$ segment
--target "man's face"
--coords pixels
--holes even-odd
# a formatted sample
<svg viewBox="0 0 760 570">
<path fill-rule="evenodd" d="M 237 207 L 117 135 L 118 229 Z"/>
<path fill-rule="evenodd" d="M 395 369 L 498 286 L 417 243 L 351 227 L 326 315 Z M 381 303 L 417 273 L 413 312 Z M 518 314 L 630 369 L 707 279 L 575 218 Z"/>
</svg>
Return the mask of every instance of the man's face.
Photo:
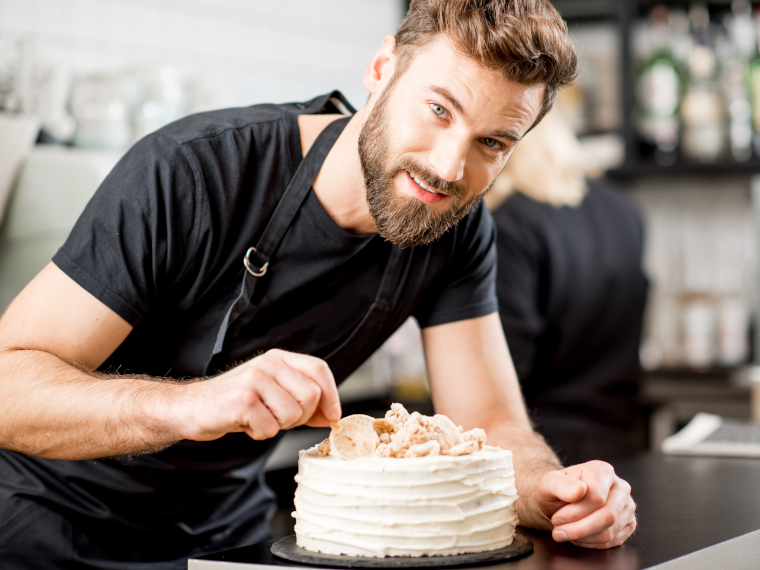
<svg viewBox="0 0 760 570">
<path fill-rule="evenodd" d="M 359 153 L 366 186 L 370 212 L 381 235 L 398 246 L 409 247 L 433 242 L 463 217 L 478 203 L 502 169 L 516 144 L 536 119 L 541 108 L 544 86 L 524 86 L 505 79 L 500 72 L 487 69 L 469 57 L 457 53 L 441 35 L 415 55 L 403 75 L 392 78 L 381 92 L 362 129 L 359 140 Z"/>
</svg>

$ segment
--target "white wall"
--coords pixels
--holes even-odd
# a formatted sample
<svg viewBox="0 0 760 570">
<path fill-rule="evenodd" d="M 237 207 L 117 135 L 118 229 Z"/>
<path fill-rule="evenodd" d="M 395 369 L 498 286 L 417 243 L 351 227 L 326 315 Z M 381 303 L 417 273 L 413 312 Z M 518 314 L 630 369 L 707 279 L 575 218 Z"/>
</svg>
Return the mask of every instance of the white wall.
<svg viewBox="0 0 760 570">
<path fill-rule="evenodd" d="M 41 118 L 47 132 L 56 135 L 72 123 L 68 101 L 77 77 L 106 73 L 125 78 L 127 69 L 172 65 L 201 85 L 209 97 L 187 110 L 196 111 L 214 107 L 305 100 L 337 88 L 357 107 L 362 106 L 367 96 L 361 84 L 365 68 L 384 36 L 394 33 L 403 16 L 404 0 L 0 0 L 0 108 L 31 113 Z M 4 223 L 0 227 L 0 311 L 48 260 L 66 236 L 76 217 L 107 171 L 103 164 L 111 165 L 125 148 L 115 146 L 81 145 L 116 149 L 110 154 L 97 150 L 36 147 L 22 171 Z M 54 227 L 34 223 L 45 211 L 56 216 L 60 223 Z M 57 208 L 61 202 L 70 205 L 64 217 Z"/>
<path fill-rule="evenodd" d="M 117 68 L 138 63 L 171 63 L 183 69 L 201 72 L 217 85 L 229 87 L 228 103 L 235 105 L 303 100 L 338 87 L 356 107 L 362 105 L 366 97 L 360 81 L 367 63 L 385 35 L 394 33 L 403 16 L 403 0 L 0 0 L 0 70 L 16 51 L 32 52 L 33 57 L 67 67 L 74 73 Z"/>
</svg>

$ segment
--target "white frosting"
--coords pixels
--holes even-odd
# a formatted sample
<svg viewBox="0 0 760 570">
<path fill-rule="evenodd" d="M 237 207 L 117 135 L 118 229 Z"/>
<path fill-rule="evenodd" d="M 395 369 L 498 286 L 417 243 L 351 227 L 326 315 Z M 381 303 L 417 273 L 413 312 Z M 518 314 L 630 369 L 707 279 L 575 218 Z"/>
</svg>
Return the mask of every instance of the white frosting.
<svg viewBox="0 0 760 570">
<path fill-rule="evenodd" d="M 460 456 L 438 456 L 414 458 L 389 458 L 369 457 L 347 461 L 330 456 L 321 458 L 314 447 L 300 452 L 294 513 L 297 544 L 306 549 L 325 553 L 376 557 L 449 555 L 493 550 L 511 545 L 517 523 L 515 486 L 511 451 L 485 446 L 482 451 Z"/>
</svg>

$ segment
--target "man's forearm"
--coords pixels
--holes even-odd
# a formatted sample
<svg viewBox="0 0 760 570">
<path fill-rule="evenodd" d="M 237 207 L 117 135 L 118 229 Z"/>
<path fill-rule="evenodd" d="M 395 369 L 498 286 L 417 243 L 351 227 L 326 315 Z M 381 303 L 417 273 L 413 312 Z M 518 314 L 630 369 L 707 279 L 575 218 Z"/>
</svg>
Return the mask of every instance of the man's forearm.
<svg viewBox="0 0 760 570">
<path fill-rule="evenodd" d="M 502 424 L 487 431 L 488 437 L 488 444 L 511 450 L 513 454 L 513 459 L 517 491 L 520 498 L 518 502 L 518 515 L 521 525 L 532 528 L 547 530 L 551 529 L 552 525 L 548 518 L 539 509 L 536 500 L 537 482 L 545 473 L 562 468 L 560 461 L 538 433 L 522 425 L 518 426 L 506 424 Z"/>
<path fill-rule="evenodd" d="M 32 455 L 57 459 L 84 459 L 139 452 L 167 445 L 182 438 L 179 424 L 168 420 L 173 415 L 167 411 L 184 387 L 179 383 L 148 377 L 98 374 L 82 370 L 48 353 L 34 350 L 14 350 L 0 353 L 0 399 L 3 403 L 3 412 L 0 416 L 0 447 Z"/>
</svg>

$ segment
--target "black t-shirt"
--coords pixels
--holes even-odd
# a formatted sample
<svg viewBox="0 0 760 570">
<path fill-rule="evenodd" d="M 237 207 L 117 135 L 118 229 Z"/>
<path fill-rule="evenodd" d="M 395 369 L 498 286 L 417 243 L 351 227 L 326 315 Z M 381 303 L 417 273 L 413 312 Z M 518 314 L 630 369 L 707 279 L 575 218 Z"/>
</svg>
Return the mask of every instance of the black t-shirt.
<svg viewBox="0 0 760 570">
<path fill-rule="evenodd" d="M 542 415 L 576 415 L 613 426 L 630 427 L 636 418 L 638 401 L 636 396 L 639 374 L 638 353 L 647 282 L 641 268 L 642 244 L 642 226 L 636 211 L 626 199 L 600 181 L 590 181 L 588 193 L 578 207 L 557 207 L 537 202 L 520 193 L 513 195 L 493 214 L 497 229 L 497 289 L 502 323 L 528 408 L 538 416 L 540 431 Z"/>
<path fill-rule="evenodd" d="M 189 336 L 206 333 L 203 311 L 230 288 L 238 289 L 245 251 L 255 245 L 302 157 L 296 106 L 262 105 L 195 115 L 169 126 L 137 143 L 112 171 L 85 210 L 67 241 L 52 260 L 68 275 L 136 328 L 102 368 L 180 378 L 200 374 L 186 363 L 193 357 L 182 350 Z M 266 275 L 259 280 L 251 303 L 256 307 L 233 324 L 222 354 L 212 362 L 217 371 L 272 347 L 324 356 L 348 335 L 372 301 L 392 245 L 377 235 L 355 236 L 335 225 L 312 190 L 276 251 Z M 365 354 L 366 358 L 411 314 L 423 328 L 497 311 L 493 281 L 492 219 L 483 208 L 477 208 L 453 230 L 429 246 L 406 249 L 393 307 L 395 317 Z"/>
<path fill-rule="evenodd" d="M 337 92 L 303 104 L 263 105 L 193 115 L 162 129 L 137 143 L 106 178 L 53 261 L 71 278 L 131 324 L 134 330 L 100 369 L 181 378 L 202 375 L 192 353 L 185 348 L 201 335 L 215 334 L 220 323 L 208 321 L 208 308 L 237 287 L 246 249 L 255 245 L 302 157 L 297 117 L 299 113 L 338 112 L 334 100 L 343 97 Z M 20 494 L 48 504 L 72 519 L 99 545 L 112 533 L 131 538 L 134 544 L 110 555 L 163 559 L 254 542 L 265 538 L 264 520 L 273 500 L 261 479 L 262 465 L 277 439 L 257 443 L 242 434 L 231 434 L 211 443 L 180 442 L 158 454 L 78 462 L 46 460 L 0 450 L 0 515 L 3 502 Z M 251 310 L 232 324 L 221 352 L 211 361 L 210 374 L 274 347 L 323 356 L 346 339 L 371 304 L 393 245 L 376 235 L 355 236 L 336 225 L 311 191 L 271 260 L 269 272 L 257 283 Z M 489 213 L 480 206 L 434 244 L 405 249 L 388 319 L 356 356 L 358 362 L 370 356 L 407 317 L 414 316 L 423 328 L 496 312 L 494 230 Z M 335 379 L 340 382 L 351 370 L 341 370 Z"/>
</svg>

